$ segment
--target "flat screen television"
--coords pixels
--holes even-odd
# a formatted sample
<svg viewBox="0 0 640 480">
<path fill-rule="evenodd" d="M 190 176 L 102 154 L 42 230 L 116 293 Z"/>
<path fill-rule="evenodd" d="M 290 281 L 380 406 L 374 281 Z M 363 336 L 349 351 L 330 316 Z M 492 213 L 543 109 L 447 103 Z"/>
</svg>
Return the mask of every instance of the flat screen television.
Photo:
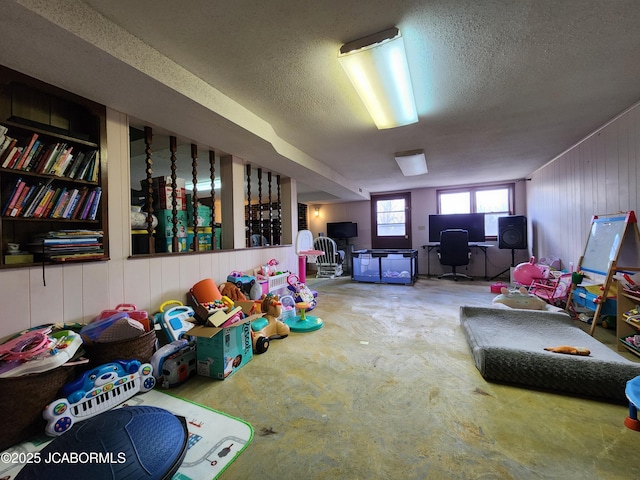
<svg viewBox="0 0 640 480">
<path fill-rule="evenodd" d="M 469 242 L 485 242 L 485 217 L 484 213 L 471 213 L 467 214 L 447 214 L 429 215 L 429 243 L 438 243 L 440 240 L 440 231 L 448 229 L 463 229 L 469 231 Z"/>
<path fill-rule="evenodd" d="M 356 237 L 358 236 L 357 223 L 351 222 L 327 222 L 327 237 L 334 239 L 344 239 Z"/>
</svg>

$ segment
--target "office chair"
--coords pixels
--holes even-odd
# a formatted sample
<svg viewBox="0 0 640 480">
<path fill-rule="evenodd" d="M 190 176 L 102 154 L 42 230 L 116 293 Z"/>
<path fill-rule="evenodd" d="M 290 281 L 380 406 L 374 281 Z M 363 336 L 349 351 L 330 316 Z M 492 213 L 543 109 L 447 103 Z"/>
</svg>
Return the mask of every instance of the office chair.
<svg viewBox="0 0 640 480">
<path fill-rule="evenodd" d="M 461 229 L 448 229 L 440 232 L 440 246 L 438 251 L 438 255 L 441 265 L 452 266 L 452 272 L 442 274 L 437 278 L 452 277 L 456 282 L 460 276 L 465 279 L 474 280 L 471 276 L 457 272 L 455 267 L 469 265 L 471 255 L 468 240 L 468 231 Z"/>
</svg>

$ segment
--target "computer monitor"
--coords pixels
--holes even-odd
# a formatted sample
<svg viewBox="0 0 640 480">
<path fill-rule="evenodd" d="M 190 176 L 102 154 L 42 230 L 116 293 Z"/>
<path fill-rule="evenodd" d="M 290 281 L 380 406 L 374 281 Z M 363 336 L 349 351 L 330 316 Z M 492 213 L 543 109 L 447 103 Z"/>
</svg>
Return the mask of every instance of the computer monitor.
<svg viewBox="0 0 640 480">
<path fill-rule="evenodd" d="M 468 231 L 469 235 L 469 242 L 485 242 L 485 217 L 484 213 L 470 213 L 468 214 L 445 214 L 429 215 L 429 243 L 438 243 L 440 240 L 440 231 L 448 229 L 463 229 Z"/>
<path fill-rule="evenodd" d="M 346 239 L 356 237 L 358 236 L 357 223 L 351 222 L 328 222 L 327 225 L 327 237 L 334 239 Z"/>
</svg>

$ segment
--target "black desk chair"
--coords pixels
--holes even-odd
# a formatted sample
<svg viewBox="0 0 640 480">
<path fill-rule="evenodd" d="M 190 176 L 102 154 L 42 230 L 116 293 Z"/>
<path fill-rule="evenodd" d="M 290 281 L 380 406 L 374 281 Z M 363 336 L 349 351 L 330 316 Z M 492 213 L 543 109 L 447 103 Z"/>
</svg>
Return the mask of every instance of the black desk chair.
<svg viewBox="0 0 640 480">
<path fill-rule="evenodd" d="M 468 235 L 468 231 L 461 229 L 448 229 L 440 232 L 440 246 L 438 252 L 439 262 L 443 265 L 452 267 L 452 272 L 442 274 L 437 278 L 452 277 L 456 282 L 460 276 L 465 279 L 474 280 L 471 276 L 457 272 L 455 267 L 469 265 L 471 253 L 469 248 Z"/>
</svg>

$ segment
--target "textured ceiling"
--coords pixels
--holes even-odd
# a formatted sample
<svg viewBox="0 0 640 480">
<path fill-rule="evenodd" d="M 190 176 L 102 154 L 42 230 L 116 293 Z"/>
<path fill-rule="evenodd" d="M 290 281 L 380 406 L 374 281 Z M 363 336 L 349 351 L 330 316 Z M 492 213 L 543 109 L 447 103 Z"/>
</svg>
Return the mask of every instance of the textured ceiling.
<svg viewBox="0 0 640 480">
<path fill-rule="evenodd" d="M 518 179 L 525 177 L 640 99 L 640 11 L 637 0 L 503 0 L 338 1 L 246 0 L 225 1 L 113 0 L 22 0 L 8 4 L 0 18 L 0 62 L 39 77 L 201 143 L 232 153 L 251 162 L 300 180 L 302 201 L 313 202 L 362 199 L 375 192 Z M 404 36 L 420 116 L 418 124 L 382 131 L 377 130 L 336 59 L 341 44 L 396 25 Z M 403 177 L 393 158 L 394 152 L 424 148 L 430 172 L 421 176 Z M 26 27 L 34 34 L 25 42 Z"/>
</svg>

